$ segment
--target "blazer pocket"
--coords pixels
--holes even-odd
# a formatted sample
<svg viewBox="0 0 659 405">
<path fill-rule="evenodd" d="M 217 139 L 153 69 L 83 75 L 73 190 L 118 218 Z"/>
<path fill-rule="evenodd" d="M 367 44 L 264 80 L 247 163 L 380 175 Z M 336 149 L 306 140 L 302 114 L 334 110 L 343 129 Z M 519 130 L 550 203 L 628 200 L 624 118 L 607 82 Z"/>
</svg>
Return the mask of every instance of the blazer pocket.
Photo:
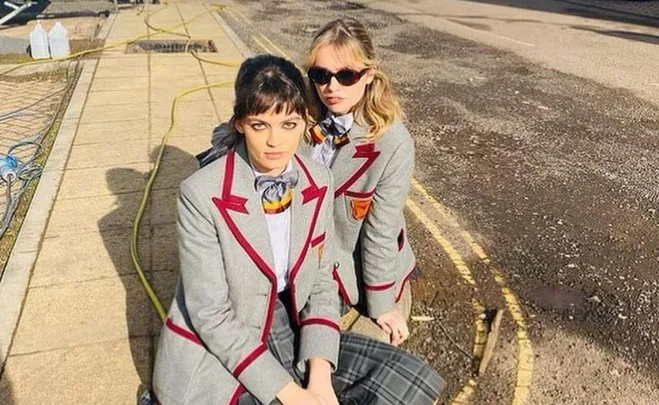
<svg viewBox="0 0 659 405">
<path fill-rule="evenodd" d="M 372 203 L 375 190 L 368 192 L 358 192 L 346 191 L 346 206 L 348 210 L 348 216 L 352 218 L 357 221 L 363 221 L 366 217 L 370 209 Z"/>
</svg>

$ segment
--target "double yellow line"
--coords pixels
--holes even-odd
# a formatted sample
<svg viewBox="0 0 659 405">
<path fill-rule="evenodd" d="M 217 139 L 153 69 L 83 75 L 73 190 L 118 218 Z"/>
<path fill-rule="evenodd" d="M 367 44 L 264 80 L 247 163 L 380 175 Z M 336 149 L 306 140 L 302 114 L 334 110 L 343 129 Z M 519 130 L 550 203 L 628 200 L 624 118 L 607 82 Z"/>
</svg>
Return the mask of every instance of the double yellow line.
<svg viewBox="0 0 659 405">
<path fill-rule="evenodd" d="M 412 180 L 412 189 L 431 206 L 453 230 L 457 230 L 461 238 L 472 251 L 489 270 L 494 280 L 499 287 L 507 308 L 516 326 L 517 363 L 516 368 L 516 382 L 511 405 L 521 405 L 525 403 L 528 397 L 533 373 L 533 352 L 524 315 L 516 295 L 508 285 L 504 275 L 491 261 L 485 251 L 469 232 L 463 229 L 457 221 L 442 204 L 435 200 L 417 180 Z M 412 200 L 408 200 L 407 206 L 426 227 L 447 254 L 464 280 L 477 291 L 477 285 L 471 271 L 458 251 L 438 228 Z M 474 346 L 474 353 L 477 358 L 482 352 L 486 337 L 486 330 L 480 316 L 484 311 L 484 307 L 476 300 L 472 300 L 472 306 L 474 310 L 476 334 Z M 452 402 L 452 405 L 460 405 L 468 403 L 477 388 L 478 382 L 475 378 L 471 378 L 465 385 Z"/>
</svg>

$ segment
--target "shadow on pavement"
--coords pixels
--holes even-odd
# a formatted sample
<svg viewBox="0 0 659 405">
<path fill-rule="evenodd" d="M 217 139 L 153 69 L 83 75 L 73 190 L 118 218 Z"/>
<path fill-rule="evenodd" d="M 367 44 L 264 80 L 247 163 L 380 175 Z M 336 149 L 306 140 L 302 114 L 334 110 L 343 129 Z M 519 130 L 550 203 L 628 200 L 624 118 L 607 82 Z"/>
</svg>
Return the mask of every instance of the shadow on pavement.
<svg viewBox="0 0 659 405">
<path fill-rule="evenodd" d="M 130 259 L 130 229 L 117 229 L 116 223 L 126 223 L 126 216 L 133 221 L 144 191 L 125 192 L 125 184 L 143 184 L 150 174 L 131 168 L 112 168 L 105 175 L 109 187 L 116 197 L 116 208 L 100 220 L 98 225 L 106 247 L 126 291 L 126 318 L 133 362 L 142 384 L 135 389 L 138 397 L 145 388 L 150 386 L 155 347 L 160 330 L 161 323 L 136 274 Z M 169 309 L 178 276 L 178 267 L 176 251 L 176 238 L 174 230 L 176 201 L 178 184 L 196 168 L 196 161 L 194 156 L 175 147 L 166 146 L 162 167 L 151 195 L 141 223 L 139 234 L 139 256 L 147 278 L 164 306 L 165 310 Z M 152 161 L 157 157 L 157 149 L 152 152 Z M 159 267 L 154 271 L 153 264 L 159 262 Z M 160 220 L 154 221 L 156 215 Z M 148 343 L 144 344 L 145 337 Z"/>
</svg>

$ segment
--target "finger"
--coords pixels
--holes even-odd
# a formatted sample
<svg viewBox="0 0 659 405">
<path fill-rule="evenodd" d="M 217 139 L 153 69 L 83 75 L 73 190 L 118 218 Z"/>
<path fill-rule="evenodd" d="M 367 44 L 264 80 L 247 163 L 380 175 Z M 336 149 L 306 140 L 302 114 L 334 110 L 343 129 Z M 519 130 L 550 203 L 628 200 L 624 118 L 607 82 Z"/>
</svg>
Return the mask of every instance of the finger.
<svg viewBox="0 0 659 405">
<path fill-rule="evenodd" d="M 397 346 L 401 344 L 404 340 L 402 332 L 400 329 L 396 329 L 395 334 L 395 346 Z"/>
<path fill-rule="evenodd" d="M 377 321 L 378 326 L 388 334 L 391 335 L 393 331 L 392 327 L 386 322 L 384 321 Z"/>
</svg>

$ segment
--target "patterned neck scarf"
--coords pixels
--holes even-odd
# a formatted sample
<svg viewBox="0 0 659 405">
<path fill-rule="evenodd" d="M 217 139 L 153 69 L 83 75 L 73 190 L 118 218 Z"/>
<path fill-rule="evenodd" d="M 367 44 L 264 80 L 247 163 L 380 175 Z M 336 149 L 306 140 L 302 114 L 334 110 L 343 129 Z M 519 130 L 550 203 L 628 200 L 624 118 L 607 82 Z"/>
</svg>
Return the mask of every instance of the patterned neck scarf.
<svg viewBox="0 0 659 405">
<path fill-rule="evenodd" d="M 293 188 L 297 185 L 299 178 L 299 174 L 296 168 L 291 168 L 278 176 L 257 175 L 255 183 L 256 190 L 261 194 L 263 209 L 266 214 L 277 214 L 283 212 L 291 205 L 293 196 Z"/>
<path fill-rule="evenodd" d="M 325 143 L 329 146 L 331 150 L 335 150 L 349 143 L 348 133 L 354 122 L 354 118 L 352 112 L 341 116 L 336 116 L 332 114 L 328 114 L 326 118 L 318 123 L 318 125 L 311 130 L 312 137 L 315 144 Z"/>
</svg>

